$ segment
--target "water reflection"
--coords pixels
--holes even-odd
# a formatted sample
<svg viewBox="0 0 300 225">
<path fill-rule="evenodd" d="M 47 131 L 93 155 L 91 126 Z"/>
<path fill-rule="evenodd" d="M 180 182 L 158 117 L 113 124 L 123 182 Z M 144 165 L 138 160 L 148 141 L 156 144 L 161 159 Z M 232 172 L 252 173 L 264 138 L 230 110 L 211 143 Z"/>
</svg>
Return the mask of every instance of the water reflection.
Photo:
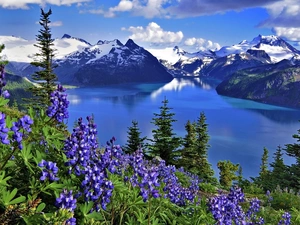
<svg viewBox="0 0 300 225">
<path fill-rule="evenodd" d="M 215 88 L 215 81 L 213 80 L 206 80 L 198 78 L 174 78 L 172 81 L 166 84 L 162 87 L 157 90 L 153 91 L 151 94 L 151 98 L 155 99 L 158 96 L 162 93 L 165 92 L 173 91 L 177 92 L 182 91 L 183 88 L 188 87 L 199 87 L 205 90 L 211 90 Z"/>
<path fill-rule="evenodd" d="M 235 108 L 243 109 L 246 110 L 257 113 L 271 120 L 272 121 L 285 124 L 296 123 L 300 120 L 300 110 L 296 109 L 282 107 L 273 105 L 265 104 L 253 101 L 221 96 L 222 99 L 231 105 Z"/>
</svg>

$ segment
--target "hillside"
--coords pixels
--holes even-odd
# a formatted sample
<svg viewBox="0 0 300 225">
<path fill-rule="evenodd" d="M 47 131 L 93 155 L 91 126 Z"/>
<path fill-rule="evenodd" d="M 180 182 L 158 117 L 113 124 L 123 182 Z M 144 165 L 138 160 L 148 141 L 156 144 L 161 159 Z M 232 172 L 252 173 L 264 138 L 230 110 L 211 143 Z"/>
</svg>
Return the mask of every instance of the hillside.
<svg viewBox="0 0 300 225">
<path fill-rule="evenodd" d="M 239 98 L 248 99 L 270 104 L 300 108 L 300 65 L 292 65 L 289 60 L 284 60 L 273 65 L 267 65 L 241 70 L 234 73 L 232 75 L 229 79 L 225 80 L 218 85 L 216 89 L 218 94 Z"/>
</svg>

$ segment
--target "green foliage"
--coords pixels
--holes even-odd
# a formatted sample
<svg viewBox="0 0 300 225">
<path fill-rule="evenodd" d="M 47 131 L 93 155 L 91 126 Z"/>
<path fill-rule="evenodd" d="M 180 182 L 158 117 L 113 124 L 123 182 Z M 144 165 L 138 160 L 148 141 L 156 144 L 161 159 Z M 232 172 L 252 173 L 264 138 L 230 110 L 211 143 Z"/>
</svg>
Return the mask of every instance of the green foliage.
<svg viewBox="0 0 300 225">
<path fill-rule="evenodd" d="M 174 136 L 176 135 L 173 131 L 172 123 L 177 121 L 173 118 L 175 114 L 169 111 L 173 108 L 168 107 L 168 101 L 169 100 L 165 99 L 161 102 L 164 104 L 160 107 L 160 113 L 154 113 L 155 118 L 152 119 L 152 123 L 156 126 L 156 129 L 152 130 L 153 138 L 149 140 L 153 143 L 148 146 L 150 155 L 151 157 L 160 156 L 164 161 L 165 159 L 166 164 L 170 164 L 175 161 L 178 156 L 178 149 L 181 143 L 180 137 Z"/>
<path fill-rule="evenodd" d="M 37 44 L 34 45 L 39 49 L 39 52 L 35 54 L 36 59 L 31 64 L 37 67 L 38 71 L 37 71 L 32 75 L 32 79 L 39 83 L 29 88 L 33 95 L 34 96 L 30 100 L 31 105 L 35 108 L 39 107 L 44 108 L 50 104 L 50 94 L 54 91 L 55 87 L 55 81 L 57 80 L 57 76 L 52 72 L 55 67 L 52 62 L 54 56 L 54 52 L 53 45 L 54 39 L 52 39 L 50 24 L 51 23 L 49 18 L 52 13 L 51 8 L 47 13 L 41 8 L 41 15 L 39 23 L 42 27 L 39 31 L 39 34 L 36 36 Z"/>
<path fill-rule="evenodd" d="M 237 172 L 239 168 L 239 164 L 234 164 L 231 162 L 227 160 L 223 161 L 219 161 L 217 165 L 217 166 L 220 171 L 220 176 L 219 180 L 220 184 L 226 188 L 230 188 L 232 186 L 232 182 L 238 178 L 235 173 Z"/>
<path fill-rule="evenodd" d="M 214 185 L 210 183 L 200 183 L 200 185 L 199 186 L 201 191 L 209 194 L 216 194 L 217 192 L 217 187 Z"/>
<path fill-rule="evenodd" d="M 206 118 L 204 112 L 201 112 L 197 122 L 192 123 L 189 121 L 186 123 L 185 128 L 187 133 L 183 140 L 183 144 L 184 148 L 181 152 L 181 159 L 179 163 L 187 170 L 197 175 L 205 182 L 214 182 L 215 178 L 214 177 L 214 172 L 210 165 L 208 161 L 208 150 L 210 146 L 208 143 L 209 139 L 208 130 L 208 125 L 206 122 Z"/>
<path fill-rule="evenodd" d="M 141 133 L 139 130 L 138 123 L 137 121 L 132 121 L 132 126 L 127 129 L 129 129 L 127 133 L 128 133 L 127 140 L 127 142 L 124 148 L 123 148 L 125 153 L 129 153 L 130 154 L 134 152 L 139 149 L 144 147 L 144 142 L 146 139 L 146 137 L 140 137 Z"/>
<path fill-rule="evenodd" d="M 297 194 L 291 189 L 286 188 L 284 189 L 283 190 L 278 187 L 276 188 L 274 192 L 271 192 L 271 200 L 269 201 L 266 200 L 273 209 L 278 210 L 289 210 L 292 208 L 299 210 L 300 210 L 300 196 Z"/>
</svg>

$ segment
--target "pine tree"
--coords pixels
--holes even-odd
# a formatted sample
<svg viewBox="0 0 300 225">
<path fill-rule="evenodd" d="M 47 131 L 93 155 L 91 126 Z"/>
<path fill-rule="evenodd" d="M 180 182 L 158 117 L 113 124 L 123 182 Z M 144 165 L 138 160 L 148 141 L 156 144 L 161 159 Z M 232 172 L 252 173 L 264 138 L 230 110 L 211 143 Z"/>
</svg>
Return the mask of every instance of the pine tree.
<svg viewBox="0 0 300 225">
<path fill-rule="evenodd" d="M 173 118 L 175 114 L 169 111 L 173 108 L 168 107 L 168 101 L 169 100 L 165 99 L 161 102 L 164 104 L 160 107 L 160 113 L 154 113 L 155 118 L 153 118 L 151 123 L 152 123 L 157 127 L 152 132 L 153 139 L 148 139 L 154 144 L 148 145 L 150 157 L 160 156 L 164 161 L 165 159 L 166 164 L 174 163 L 175 158 L 179 155 L 177 151 L 179 146 L 180 146 L 181 142 L 180 138 L 175 136 L 176 135 L 173 131 L 172 123 L 177 121 Z"/>
<path fill-rule="evenodd" d="M 146 137 L 142 137 L 141 139 L 141 133 L 138 126 L 138 122 L 136 121 L 132 121 L 132 126 L 127 129 L 129 129 L 127 132 L 128 136 L 127 137 L 127 143 L 124 148 L 125 153 L 131 154 L 132 153 L 139 149 L 144 147 L 144 142 L 146 139 Z"/>
<path fill-rule="evenodd" d="M 274 190 L 278 185 L 281 187 L 286 187 L 290 186 L 289 176 L 287 169 L 287 167 L 284 163 L 282 150 L 281 146 L 278 146 L 276 152 L 275 151 L 273 158 L 274 160 L 271 164 L 270 162 L 270 166 L 272 169 L 271 175 L 271 179 L 272 187 L 270 187 L 270 190 Z"/>
<path fill-rule="evenodd" d="M 53 41 L 51 33 L 50 24 L 51 23 L 49 18 L 52 13 L 51 8 L 47 13 L 41 8 L 41 15 L 39 23 L 42 27 L 39 31 L 39 35 L 36 35 L 37 44 L 34 45 L 39 49 L 39 52 L 35 54 L 35 61 L 30 64 L 35 65 L 38 69 L 32 76 L 32 80 L 36 81 L 39 84 L 28 89 L 33 93 L 33 98 L 29 100 L 29 101 L 34 108 L 42 107 L 43 108 L 47 107 L 50 103 L 50 95 L 55 89 L 55 81 L 57 81 L 57 76 L 53 72 L 55 67 L 53 63 L 54 52 L 53 45 Z"/>
<path fill-rule="evenodd" d="M 263 154 L 261 158 L 261 163 L 260 167 L 259 176 L 254 178 L 251 178 L 254 182 L 256 184 L 263 188 L 266 191 L 271 189 L 272 183 L 270 179 L 270 172 L 268 169 L 268 163 L 269 153 L 268 149 L 264 147 L 263 152 Z"/>
<path fill-rule="evenodd" d="M 183 148 L 181 152 L 180 166 L 182 166 L 188 171 L 192 172 L 193 168 L 196 164 L 196 159 L 197 155 L 195 151 L 195 148 L 197 140 L 197 136 L 196 132 L 195 123 L 191 123 L 189 119 L 185 125 L 185 129 L 187 133 L 184 138 L 183 141 Z"/>
<path fill-rule="evenodd" d="M 293 137 L 293 138 L 297 139 L 297 143 L 291 144 L 287 144 L 285 149 L 284 149 L 287 155 L 295 158 L 296 163 L 291 165 L 289 168 L 290 180 L 290 186 L 291 188 L 300 189 L 300 143 L 299 145 L 300 139 L 300 128 L 298 131 L 298 134 L 294 134 Z"/>
<path fill-rule="evenodd" d="M 261 160 L 260 170 L 259 175 L 261 179 L 263 179 L 267 176 L 269 172 L 268 167 L 268 163 L 269 153 L 268 149 L 264 147 L 263 152 L 263 154 Z"/>
<path fill-rule="evenodd" d="M 197 140 L 195 148 L 197 156 L 197 171 L 195 171 L 200 178 L 204 180 L 203 181 L 207 182 L 211 182 L 214 180 L 213 175 L 214 177 L 214 172 L 211 166 L 208 161 L 208 150 L 210 146 L 208 143 L 210 138 L 208 134 L 208 125 L 206 122 L 206 117 L 204 113 L 205 112 L 201 112 L 195 125 L 196 134 L 197 136 Z"/>
<path fill-rule="evenodd" d="M 224 161 L 219 161 L 217 165 L 220 171 L 220 175 L 219 180 L 220 184 L 226 188 L 230 188 L 232 185 L 232 183 L 233 181 L 238 179 L 237 175 L 236 177 L 236 172 L 237 172 L 239 168 L 239 164 L 234 164 L 231 162 L 226 160 Z"/>
</svg>

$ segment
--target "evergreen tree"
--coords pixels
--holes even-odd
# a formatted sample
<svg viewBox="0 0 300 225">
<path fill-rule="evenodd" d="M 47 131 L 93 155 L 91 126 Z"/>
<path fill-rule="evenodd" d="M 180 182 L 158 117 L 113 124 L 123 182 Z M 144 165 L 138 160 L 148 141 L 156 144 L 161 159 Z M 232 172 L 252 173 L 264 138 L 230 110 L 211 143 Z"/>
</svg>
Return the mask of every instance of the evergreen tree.
<svg viewBox="0 0 300 225">
<path fill-rule="evenodd" d="M 185 125 L 185 129 L 187 133 L 184 138 L 183 141 L 183 148 L 181 152 L 181 156 L 180 163 L 179 165 L 184 167 L 187 171 L 193 172 L 193 168 L 196 164 L 196 160 L 197 156 L 195 149 L 196 144 L 197 140 L 197 137 L 195 123 L 191 123 L 189 119 Z"/>
<path fill-rule="evenodd" d="M 151 123 L 152 123 L 157 127 L 152 132 L 153 139 L 149 139 L 153 144 L 148 146 L 149 150 L 150 157 L 160 156 L 164 161 L 165 159 L 166 164 L 174 163 L 175 158 L 179 156 L 177 150 L 181 143 L 181 138 L 174 136 L 176 135 L 173 131 L 172 123 L 177 121 L 173 118 L 175 114 L 169 111 L 173 108 L 168 107 L 168 101 L 166 98 L 162 101 L 163 105 L 160 108 L 160 113 L 154 113 L 155 118 L 153 118 Z"/>
<path fill-rule="evenodd" d="M 286 187 L 290 186 L 289 176 L 287 169 L 287 167 L 284 163 L 282 150 L 281 146 L 278 146 L 276 152 L 275 151 L 273 158 L 274 160 L 271 164 L 270 162 L 270 166 L 272 169 L 271 175 L 271 179 L 272 187 L 271 186 L 270 190 L 275 190 L 275 189 L 278 185 L 281 187 Z"/>
<path fill-rule="evenodd" d="M 296 163 L 291 165 L 288 170 L 289 170 L 289 174 L 290 186 L 291 188 L 300 189 L 300 143 L 299 145 L 300 139 L 300 128 L 298 131 L 298 134 L 295 134 L 294 133 L 293 138 L 297 139 L 296 143 L 292 144 L 287 144 L 285 149 L 284 150 L 286 151 L 287 155 L 295 158 Z"/>
<path fill-rule="evenodd" d="M 268 149 L 264 147 L 263 152 L 263 154 L 261 160 L 260 170 L 259 175 L 261 178 L 262 179 L 263 179 L 267 176 L 269 172 L 268 167 L 268 161 L 269 153 Z"/>
<path fill-rule="evenodd" d="M 263 154 L 261 158 L 261 163 L 260 167 L 259 176 L 254 178 L 251 178 L 255 184 L 256 184 L 262 188 L 266 191 L 271 189 L 272 184 L 270 175 L 270 171 L 268 169 L 268 163 L 269 153 L 268 149 L 264 147 L 263 152 Z"/>
<path fill-rule="evenodd" d="M 195 125 L 196 132 L 197 138 L 196 146 L 197 162 L 197 175 L 201 178 L 206 182 L 211 182 L 214 180 L 213 175 L 214 177 L 214 172 L 211 166 L 208 161 L 208 150 L 210 146 L 208 143 L 210 138 L 208 134 L 208 125 L 206 122 L 206 117 L 204 113 L 205 112 L 201 112 L 196 124 Z"/>
<path fill-rule="evenodd" d="M 141 132 L 139 131 L 138 122 L 136 121 L 132 121 L 132 126 L 127 129 L 129 129 L 127 132 L 128 136 L 127 137 L 127 143 L 124 148 L 125 153 L 131 154 L 132 153 L 139 149 L 144 147 L 144 142 L 146 139 L 146 137 L 141 138 Z"/>
<path fill-rule="evenodd" d="M 51 23 L 49 18 L 52 13 L 51 8 L 47 13 L 41 8 L 41 15 L 39 23 L 42 27 L 39 31 L 40 34 L 36 35 L 37 44 L 34 45 L 39 49 L 39 52 L 35 54 L 35 61 L 30 64 L 35 65 L 38 69 L 32 76 L 32 80 L 36 81 L 39 84 L 28 89 L 33 93 L 33 98 L 29 100 L 30 104 L 35 108 L 41 107 L 44 108 L 50 105 L 50 95 L 55 89 L 55 81 L 57 80 L 57 76 L 52 72 L 55 67 L 53 64 L 54 51 L 53 46 L 53 41 L 51 33 L 50 24 Z"/>
<path fill-rule="evenodd" d="M 219 161 L 217 165 L 217 166 L 220 171 L 219 175 L 220 173 L 219 180 L 220 184 L 226 188 L 230 188 L 232 185 L 232 183 L 233 181 L 238 179 L 237 175 L 236 177 L 236 172 L 237 172 L 239 168 L 239 164 L 234 164 L 231 162 L 227 160 L 224 161 Z"/>
</svg>

